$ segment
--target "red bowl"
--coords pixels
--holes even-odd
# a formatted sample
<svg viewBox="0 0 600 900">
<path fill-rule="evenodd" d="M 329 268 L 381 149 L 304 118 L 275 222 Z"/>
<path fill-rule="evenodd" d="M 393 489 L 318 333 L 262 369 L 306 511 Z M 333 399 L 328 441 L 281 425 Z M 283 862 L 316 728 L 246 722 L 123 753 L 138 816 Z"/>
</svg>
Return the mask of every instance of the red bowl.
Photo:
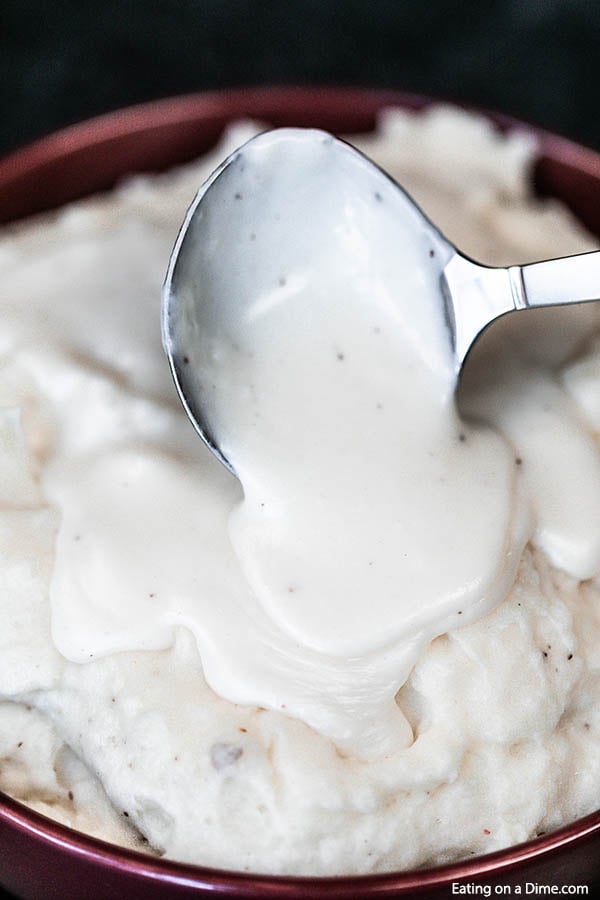
<svg viewBox="0 0 600 900">
<path fill-rule="evenodd" d="M 0 884 L 26 900 L 77 898 L 96 900 L 214 896 L 242 898 L 291 898 L 435 897 L 459 895 L 459 884 L 465 893 L 482 892 L 484 884 L 491 886 L 491 893 L 507 893 L 519 884 L 523 893 L 535 894 L 539 885 L 586 885 L 600 886 L 600 811 L 550 834 L 505 850 L 455 864 L 409 872 L 371 876 L 309 879 L 241 874 L 170 862 L 126 850 L 68 829 L 0 794 Z M 158 171 L 187 161 L 211 148 L 229 121 L 249 116 L 276 126 L 311 126 L 344 133 L 372 130 L 379 109 L 393 105 L 417 110 L 433 102 L 427 98 L 390 91 L 317 87 L 309 88 L 264 88 L 200 94 L 152 103 L 113 113 L 53 134 L 0 161 L 0 222 L 10 222 L 111 187 L 128 172 Z M 486 113 L 501 130 L 521 129 L 536 136 L 539 152 L 533 175 L 536 191 L 561 199 L 590 230 L 600 237 L 600 155 L 551 134 L 501 115 Z"/>
</svg>

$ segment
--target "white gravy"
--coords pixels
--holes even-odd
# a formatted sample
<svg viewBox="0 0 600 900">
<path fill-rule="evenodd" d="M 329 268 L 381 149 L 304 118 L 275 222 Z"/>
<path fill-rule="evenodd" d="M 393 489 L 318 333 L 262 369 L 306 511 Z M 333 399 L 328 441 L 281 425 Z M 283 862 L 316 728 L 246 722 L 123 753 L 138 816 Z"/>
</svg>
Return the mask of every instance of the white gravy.
<svg viewBox="0 0 600 900">
<path fill-rule="evenodd" d="M 299 718 L 336 741 L 343 752 L 370 757 L 410 743 L 413 735 L 394 698 L 421 652 L 433 638 L 485 614 L 507 595 L 525 542 L 531 539 L 546 551 L 553 563 L 583 579 L 600 571 L 600 455 L 580 403 L 598 407 L 585 393 L 585 373 L 573 373 L 565 386 L 548 366 L 514 361 L 485 384 L 470 409 L 485 425 L 463 422 L 454 407 L 454 375 L 439 286 L 447 245 L 420 225 L 399 189 L 377 170 L 354 179 L 356 158 L 334 172 L 328 163 L 328 143 L 288 145 L 275 135 L 258 153 L 241 155 L 244 170 L 212 186 L 223 198 L 207 227 L 203 251 L 208 301 L 225 303 L 227 327 L 219 341 L 198 350 L 204 369 L 203 384 L 219 444 L 235 468 L 244 490 L 193 437 L 184 414 L 166 407 L 162 421 L 140 396 L 135 430 L 120 415 L 119 389 L 60 354 L 61 332 L 45 340 L 42 362 L 46 391 L 54 399 L 60 425 L 54 453 L 42 472 L 42 490 L 63 513 L 51 590 L 53 638 L 62 654 L 77 662 L 123 650 L 169 647 L 176 624 L 191 628 L 199 644 L 207 681 L 232 702 L 270 707 Z M 126 297 L 103 298 L 118 350 L 131 343 L 150 385 L 163 362 L 153 342 L 127 332 Z M 102 395 L 104 417 L 93 416 L 94 394 Z M 82 296 L 80 316 L 95 300 Z M 88 340 L 107 341 L 106 328 Z M 89 398 L 89 411 L 82 415 L 81 398 Z"/>
</svg>

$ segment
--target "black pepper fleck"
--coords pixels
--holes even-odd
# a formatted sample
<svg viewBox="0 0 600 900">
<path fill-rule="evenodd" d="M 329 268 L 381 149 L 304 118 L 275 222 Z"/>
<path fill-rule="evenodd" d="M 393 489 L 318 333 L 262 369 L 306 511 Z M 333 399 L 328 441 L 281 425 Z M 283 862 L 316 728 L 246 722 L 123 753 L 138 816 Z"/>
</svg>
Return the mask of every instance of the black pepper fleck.
<svg viewBox="0 0 600 900">
<path fill-rule="evenodd" d="M 573 657 L 573 653 L 569 653 L 567 657 L 568 660 L 571 660 Z"/>
<path fill-rule="evenodd" d="M 344 353 L 340 352 L 337 353 L 337 358 L 339 361 L 343 361 L 345 358 L 345 357 Z"/>
<path fill-rule="evenodd" d="M 186 365 L 190 364 L 189 363 L 189 358 L 188 356 L 184 356 L 183 359 L 183 363 Z"/>
<path fill-rule="evenodd" d="M 128 817 L 129 817 L 129 813 L 127 811 L 123 811 L 123 816 Z"/>
<path fill-rule="evenodd" d="M 461 432 L 459 435 L 459 441 L 464 443 L 465 441 L 466 443 L 466 436 L 465 434 Z"/>
<path fill-rule="evenodd" d="M 73 801 L 74 797 L 73 791 L 69 789 L 68 793 L 68 797 L 70 801 Z"/>
<path fill-rule="evenodd" d="M 522 458 L 518 457 L 515 458 L 515 463 L 517 466 L 521 466 L 522 464 Z"/>
<path fill-rule="evenodd" d="M 241 200 L 242 199 L 242 195 L 240 192 L 236 192 L 233 197 L 237 200 Z"/>
<path fill-rule="evenodd" d="M 375 193 L 374 191 L 374 197 L 377 202 L 382 202 L 382 197 L 380 193 L 376 191 Z"/>
<path fill-rule="evenodd" d="M 435 252 L 434 249 L 430 249 L 429 252 L 429 257 L 432 258 L 435 256 Z"/>
</svg>

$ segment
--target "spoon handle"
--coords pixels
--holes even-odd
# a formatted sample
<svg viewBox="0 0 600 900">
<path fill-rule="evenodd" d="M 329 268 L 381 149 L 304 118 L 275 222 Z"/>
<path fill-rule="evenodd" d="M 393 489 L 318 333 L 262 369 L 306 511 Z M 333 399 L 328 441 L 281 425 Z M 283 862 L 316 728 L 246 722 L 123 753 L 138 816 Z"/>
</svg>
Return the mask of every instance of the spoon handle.
<svg viewBox="0 0 600 900">
<path fill-rule="evenodd" d="M 527 308 L 574 304 L 600 299 L 600 250 L 521 266 L 505 268 L 486 267 L 466 258 L 457 252 L 451 256 L 442 273 L 441 284 L 445 302 L 446 320 L 451 337 L 457 374 L 459 376 L 466 357 L 480 334 L 497 318 L 512 311 Z"/>
<path fill-rule="evenodd" d="M 600 300 L 600 250 L 521 266 L 511 266 L 508 270 L 516 308 L 537 307 L 579 303 L 594 300 Z"/>
</svg>

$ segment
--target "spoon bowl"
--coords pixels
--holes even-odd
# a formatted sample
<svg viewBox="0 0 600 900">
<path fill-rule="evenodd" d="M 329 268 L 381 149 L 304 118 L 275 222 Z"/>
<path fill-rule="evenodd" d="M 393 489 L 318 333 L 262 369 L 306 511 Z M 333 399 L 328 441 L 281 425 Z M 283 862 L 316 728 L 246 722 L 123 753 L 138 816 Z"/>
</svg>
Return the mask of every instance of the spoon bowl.
<svg viewBox="0 0 600 900">
<path fill-rule="evenodd" d="M 255 353 L 254 346 L 240 352 L 257 319 L 272 318 L 268 336 L 277 343 L 277 311 L 310 283 L 313 294 L 321 292 L 321 274 L 333 262 L 354 283 L 369 278 L 368 269 L 377 269 L 375 278 L 393 283 L 399 271 L 388 277 L 372 250 L 388 243 L 388 257 L 398 256 L 392 242 L 404 243 L 405 232 L 418 244 L 417 255 L 423 266 L 433 271 L 436 284 L 455 251 L 417 205 L 386 173 L 346 142 L 314 129 L 280 129 L 257 135 L 229 156 L 202 186 L 189 209 L 171 255 L 163 293 L 163 341 L 180 398 L 194 426 L 209 448 L 235 475 L 235 465 L 223 442 L 228 423 L 222 419 L 229 405 L 252 377 L 239 368 L 241 357 Z M 222 395 L 225 382 L 234 395 L 228 399 Z M 402 221 L 404 233 L 393 230 L 396 221 Z M 231 369 L 222 372 L 225 357 Z M 330 295 L 321 302 L 333 303 Z"/>
</svg>

